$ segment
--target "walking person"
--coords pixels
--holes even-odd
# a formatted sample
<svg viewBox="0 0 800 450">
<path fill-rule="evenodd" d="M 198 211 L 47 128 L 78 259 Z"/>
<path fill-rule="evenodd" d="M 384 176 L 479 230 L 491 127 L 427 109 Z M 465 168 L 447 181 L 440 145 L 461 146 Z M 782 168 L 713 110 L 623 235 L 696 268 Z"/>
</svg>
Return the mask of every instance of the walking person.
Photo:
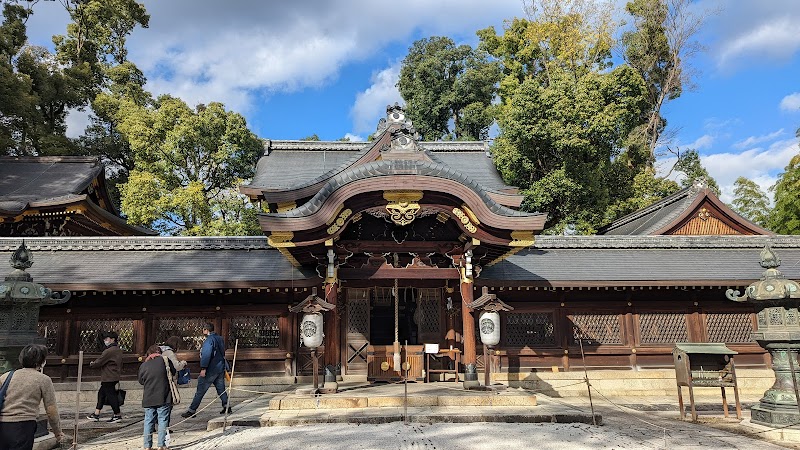
<svg viewBox="0 0 800 450">
<path fill-rule="evenodd" d="M 225 346 L 222 337 L 218 335 L 214 332 L 214 324 L 210 323 L 206 323 L 203 328 L 203 333 L 206 337 L 201 349 L 200 356 L 200 365 L 201 369 L 199 375 L 196 393 L 188 410 L 180 415 L 185 418 L 194 417 L 204 396 L 211 385 L 214 385 L 222 403 L 222 409 L 219 414 L 231 413 L 231 409 L 228 403 L 228 397 L 225 391 L 225 378 L 226 363 L 224 358 L 225 352 Z"/>
<path fill-rule="evenodd" d="M 0 387 L 11 376 L 5 396 L 4 404 L 0 413 L 0 450 L 29 450 L 33 448 L 35 431 L 37 426 L 36 420 L 39 412 L 40 404 L 44 402 L 45 410 L 51 427 L 56 439 L 60 442 L 64 440 L 64 435 L 61 430 L 53 383 L 50 377 L 41 372 L 46 362 L 47 348 L 42 345 L 31 344 L 23 348 L 19 355 L 19 360 L 23 369 L 11 371 L 0 376 Z"/>
<path fill-rule="evenodd" d="M 144 421 L 143 446 L 145 450 L 151 450 L 153 442 L 152 435 L 157 426 L 157 443 L 159 450 L 167 449 L 166 439 L 173 402 L 168 376 L 174 375 L 176 371 L 170 360 L 162 357 L 161 348 L 157 345 L 152 345 L 147 351 L 148 355 L 140 367 L 138 374 L 138 381 L 143 386 L 142 403 L 144 410 Z M 166 360 L 171 373 L 167 373 Z"/>
<path fill-rule="evenodd" d="M 104 405 L 107 404 L 111 406 L 113 413 L 112 417 L 106 422 L 113 423 L 118 422 L 122 420 L 117 390 L 116 387 L 120 380 L 121 376 L 123 353 L 118 344 L 118 333 L 111 331 L 104 334 L 103 341 L 105 348 L 99 358 L 89 363 L 91 368 L 99 368 L 101 372 L 101 385 L 97 397 L 97 402 L 95 411 L 86 417 L 96 422 L 100 420 L 100 413 Z"/>
<path fill-rule="evenodd" d="M 175 352 L 179 350 L 182 341 L 180 337 L 176 336 L 170 336 L 160 348 L 162 355 L 168 357 L 172 364 L 174 368 L 178 371 L 182 370 L 187 366 L 187 361 L 183 360 L 178 360 Z"/>
</svg>

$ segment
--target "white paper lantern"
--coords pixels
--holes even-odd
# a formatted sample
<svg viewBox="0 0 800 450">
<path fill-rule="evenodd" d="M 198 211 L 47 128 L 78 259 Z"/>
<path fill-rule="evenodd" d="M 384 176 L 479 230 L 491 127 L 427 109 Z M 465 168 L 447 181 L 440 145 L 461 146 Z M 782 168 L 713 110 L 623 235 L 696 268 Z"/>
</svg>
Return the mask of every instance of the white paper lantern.
<svg viewBox="0 0 800 450">
<path fill-rule="evenodd" d="M 323 329 L 323 317 L 321 313 L 310 313 L 303 316 L 300 327 L 300 333 L 302 342 L 305 346 L 313 349 L 318 347 L 322 344 L 324 336 Z"/>
<path fill-rule="evenodd" d="M 498 312 L 490 311 L 484 313 L 480 316 L 479 325 L 481 342 L 485 345 L 492 346 L 498 345 L 500 341 L 500 317 Z"/>
</svg>

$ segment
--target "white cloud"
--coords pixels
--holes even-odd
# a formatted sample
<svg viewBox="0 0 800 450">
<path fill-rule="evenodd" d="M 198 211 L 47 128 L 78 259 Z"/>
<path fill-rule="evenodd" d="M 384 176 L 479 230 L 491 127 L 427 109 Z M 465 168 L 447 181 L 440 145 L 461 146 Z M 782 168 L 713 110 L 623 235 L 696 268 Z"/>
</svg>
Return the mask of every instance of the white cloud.
<svg viewBox="0 0 800 450">
<path fill-rule="evenodd" d="M 771 0 L 767 2 L 727 2 L 719 0 L 704 0 L 699 6 L 711 9 L 720 9 L 720 13 L 709 18 L 706 29 L 713 37 L 709 54 L 714 56 L 719 68 L 728 68 L 748 64 L 752 65 L 754 60 L 761 61 L 767 60 L 786 61 L 800 49 L 800 37 L 796 25 L 800 19 L 800 3 L 795 0 Z"/>
<path fill-rule="evenodd" d="M 735 148 L 741 150 L 763 142 L 768 142 L 773 140 L 783 135 L 785 130 L 782 127 L 781 129 L 769 134 L 760 136 L 751 136 L 741 141 L 734 143 L 733 146 Z"/>
<path fill-rule="evenodd" d="M 781 100 L 780 105 L 780 109 L 784 111 L 795 112 L 800 111 L 800 92 L 796 92 L 786 96 Z"/>
<path fill-rule="evenodd" d="M 374 131 L 380 118 L 384 117 L 386 105 L 403 102 L 396 85 L 398 81 L 400 72 L 400 61 L 372 75 L 371 84 L 365 91 L 357 93 L 355 101 L 351 110 L 354 131 L 361 133 Z"/>
<path fill-rule="evenodd" d="M 449 35 L 457 40 L 468 39 L 476 43 L 475 30 L 489 26 L 500 26 L 503 19 L 522 15 L 522 4 L 517 0 L 486 2 L 482 0 L 408 0 L 400 9 L 370 0 L 314 0 L 299 2 L 255 2 L 243 0 L 231 0 L 224 2 L 201 2 L 190 0 L 143 0 L 151 16 L 149 29 L 136 30 L 129 40 L 130 56 L 149 78 L 148 88 L 156 94 L 169 93 L 180 96 L 190 103 L 221 101 L 232 109 L 245 112 L 260 95 L 278 92 L 292 92 L 309 87 L 322 87 L 339 77 L 343 66 L 375 56 L 376 52 L 390 44 L 407 41 L 411 36 Z"/>
<path fill-rule="evenodd" d="M 738 177 L 743 176 L 757 183 L 769 195 L 768 188 L 773 185 L 792 157 L 798 153 L 798 139 L 788 139 L 774 142 L 767 148 L 755 148 L 739 153 L 719 153 L 711 155 L 701 155 L 701 162 L 720 187 L 722 201 L 729 203 L 733 200 L 734 182 Z M 675 164 L 675 157 L 660 159 L 657 163 L 657 172 L 659 176 L 665 176 Z M 680 182 L 683 174 L 676 172 L 672 172 L 669 178 Z"/>
<path fill-rule="evenodd" d="M 692 149 L 699 150 L 708 148 L 712 148 L 711 147 L 714 141 L 714 137 L 708 134 L 705 134 L 697 139 L 693 142 L 687 145 L 687 147 Z"/>
<path fill-rule="evenodd" d="M 721 199 L 726 202 L 732 201 L 733 186 L 737 177 L 743 176 L 759 184 L 765 192 L 775 181 L 793 156 L 799 152 L 798 139 L 788 139 L 775 142 L 766 149 L 757 148 L 738 153 L 721 153 L 701 157 L 702 163 L 719 185 L 722 191 Z"/>
<path fill-rule="evenodd" d="M 349 141 L 354 142 L 362 142 L 366 140 L 364 137 L 357 135 L 349 133 L 346 133 L 344 137 L 345 139 L 349 139 Z"/>
</svg>

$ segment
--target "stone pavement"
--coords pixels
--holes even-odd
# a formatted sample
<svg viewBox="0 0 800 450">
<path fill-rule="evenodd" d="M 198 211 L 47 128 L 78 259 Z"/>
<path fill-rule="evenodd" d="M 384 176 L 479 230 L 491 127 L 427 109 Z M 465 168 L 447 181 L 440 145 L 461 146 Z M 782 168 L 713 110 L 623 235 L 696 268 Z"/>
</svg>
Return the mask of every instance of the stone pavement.
<svg viewBox="0 0 800 450">
<path fill-rule="evenodd" d="M 464 391 L 449 383 L 409 384 L 410 405 L 418 405 L 422 402 L 428 405 L 408 407 L 408 425 L 403 425 L 404 407 L 395 405 L 369 408 L 357 407 L 360 398 L 391 405 L 402 391 L 402 385 L 367 385 L 344 383 L 339 394 L 317 398 L 294 395 L 294 386 L 283 392 L 264 392 L 252 385 L 237 393 L 233 412 L 223 434 L 218 402 L 211 393 L 207 395 L 204 404 L 211 404 L 195 418 L 183 420 L 179 415 L 186 405 L 175 407 L 172 418 L 172 449 L 228 448 L 237 450 L 310 447 L 347 448 L 424 448 L 428 449 L 471 448 L 688 448 L 713 448 L 772 449 L 783 448 L 766 441 L 764 434 L 755 434 L 734 418 L 723 419 L 719 396 L 698 396 L 699 424 L 679 421 L 675 398 L 660 396 L 619 398 L 594 396 L 595 412 L 603 426 L 592 426 L 589 400 L 585 397 L 552 397 L 536 394 L 536 406 L 510 405 L 522 398 L 531 397 L 531 392 L 512 388 L 501 394 Z M 141 449 L 141 410 L 132 403 L 124 409 L 126 418 L 121 425 L 80 421 L 83 449 Z M 474 406 L 440 406 L 428 397 L 448 397 L 451 403 L 463 402 Z M 758 397 L 743 396 L 745 418 L 749 417 L 748 408 Z M 290 405 L 303 406 L 303 402 L 312 402 L 314 409 L 288 409 Z M 336 396 L 355 407 L 342 407 L 332 400 Z M 283 403 L 286 409 L 269 409 Z M 87 414 L 91 409 L 91 404 L 85 404 Z"/>
</svg>

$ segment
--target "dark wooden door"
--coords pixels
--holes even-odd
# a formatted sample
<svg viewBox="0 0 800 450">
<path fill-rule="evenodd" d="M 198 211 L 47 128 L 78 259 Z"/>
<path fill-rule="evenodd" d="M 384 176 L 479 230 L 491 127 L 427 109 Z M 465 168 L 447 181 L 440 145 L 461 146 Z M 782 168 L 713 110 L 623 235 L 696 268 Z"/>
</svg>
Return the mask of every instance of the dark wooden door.
<svg viewBox="0 0 800 450">
<path fill-rule="evenodd" d="M 345 343 L 346 351 L 342 353 L 345 355 L 345 373 L 349 375 L 367 375 L 367 360 L 369 343 L 370 317 L 370 288 L 348 288 L 346 299 Z"/>
</svg>

